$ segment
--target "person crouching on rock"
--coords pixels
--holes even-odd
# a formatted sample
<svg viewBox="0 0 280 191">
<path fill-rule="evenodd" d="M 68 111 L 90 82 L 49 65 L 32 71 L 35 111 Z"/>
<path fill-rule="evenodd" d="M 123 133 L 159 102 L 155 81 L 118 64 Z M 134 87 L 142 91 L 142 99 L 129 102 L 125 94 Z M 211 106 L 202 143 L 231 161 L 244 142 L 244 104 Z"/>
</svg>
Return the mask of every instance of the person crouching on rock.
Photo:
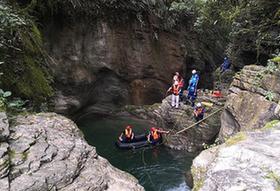
<svg viewBox="0 0 280 191">
<path fill-rule="evenodd" d="M 127 125 L 125 129 L 121 134 L 119 137 L 119 140 L 122 142 L 131 142 L 134 138 L 134 134 L 132 128 L 132 126 L 131 125 Z"/>
<path fill-rule="evenodd" d="M 178 81 L 175 81 L 173 85 L 168 89 L 168 92 L 172 92 L 172 97 L 171 106 L 177 108 L 179 107 L 179 97 L 180 87 Z"/>
<path fill-rule="evenodd" d="M 155 144 L 162 138 L 162 134 L 168 134 L 169 132 L 170 131 L 165 131 L 161 129 L 153 127 L 150 130 L 149 134 L 147 136 L 148 142 L 153 143 L 151 144 Z"/>
<path fill-rule="evenodd" d="M 201 103 L 197 103 L 194 109 L 194 113 L 193 111 L 194 115 L 194 117 L 196 121 L 199 121 L 203 119 L 205 111 L 205 109 L 202 105 Z"/>
</svg>

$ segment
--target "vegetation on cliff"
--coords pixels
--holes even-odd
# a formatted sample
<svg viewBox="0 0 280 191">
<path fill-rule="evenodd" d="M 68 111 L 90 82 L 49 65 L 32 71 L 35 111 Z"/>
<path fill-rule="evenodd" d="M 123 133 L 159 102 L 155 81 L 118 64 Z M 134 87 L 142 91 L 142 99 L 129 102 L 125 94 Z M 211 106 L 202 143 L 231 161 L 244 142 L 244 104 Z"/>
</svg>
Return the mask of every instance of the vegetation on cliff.
<svg viewBox="0 0 280 191">
<path fill-rule="evenodd" d="M 31 17 L 23 12 L 7 3 L 1 3 L 0 6 L 0 61 L 3 63 L 0 65 L 1 75 L 1 87 L 5 90 L 11 90 L 14 96 L 19 96 L 30 101 L 36 105 L 37 105 L 41 102 L 45 102 L 53 93 L 52 87 L 50 86 L 51 78 L 46 69 L 44 52 L 42 48 L 42 39 L 41 34 L 36 25 Z"/>
<path fill-rule="evenodd" d="M 280 47 L 279 31 L 280 10 L 280 6 L 279 1 L 275 0 L 251 0 L 249 1 L 241 1 L 239 8 L 238 14 L 236 16 L 232 25 L 232 30 L 230 35 L 231 41 L 228 50 L 235 69 L 241 69 L 244 65 L 253 64 L 257 64 L 266 65 L 267 59 L 271 58 L 272 54 Z"/>
</svg>

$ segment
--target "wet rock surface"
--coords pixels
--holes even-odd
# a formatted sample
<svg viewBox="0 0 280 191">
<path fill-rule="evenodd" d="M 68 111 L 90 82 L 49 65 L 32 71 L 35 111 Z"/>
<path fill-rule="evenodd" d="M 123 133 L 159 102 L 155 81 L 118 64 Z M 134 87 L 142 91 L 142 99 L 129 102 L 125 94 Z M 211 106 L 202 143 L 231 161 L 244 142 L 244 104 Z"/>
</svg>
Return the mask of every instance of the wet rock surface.
<svg viewBox="0 0 280 191">
<path fill-rule="evenodd" d="M 1 119 L 0 128 L 4 127 L 8 127 L 10 133 L 5 141 L 1 140 L 0 155 L 0 184 L 1 190 L 67 190 L 145 190 L 138 183 L 138 181 L 132 176 L 111 166 L 108 161 L 97 154 L 95 148 L 87 144 L 77 126 L 69 119 L 53 113 L 42 113 L 34 115 L 19 116 L 10 123 L 10 126 L 5 123 L 5 114 L 1 113 Z"/>
<path fill-rule="evenodd" d="M 225 143 L 219 146 L 203 151 L 193 162 L 192 169 L 192 173 L 194 180 L 194 190 L 207 191 L 211 191 L 218 190 L 222 191 L 235 190 L 275 190 L 279 189 L 280 166 L 279 163 L 280 152 L 279 148 L 280 144 L 280 123 L 279 123 L 268 129 L 263 129 L 250 132 L 242 132 L 231 138 Z"/>
<path fill-rule="evenodd" d="M 253 65 L 243 67 L 245 68 L 239 73 L 241 74 L 236 75 L 233 81 L 229 90 L 229 94 L 227 98 L 226 107 L 221 117 L 221 130 L 219 136 L 222 140 L 225 138 L 235 134 L 236 132 L 243 131 L 260 128 L 264 126 L 268 122 L 279 117 L 279 111 L 277 110 L 278 106 L 277 101 L 280 97 L 280 88 L 279 83 L 280 79 L 280 75 L 279 71 L 271 73 L 266 71 L 265 67 Z"/>
</svg>

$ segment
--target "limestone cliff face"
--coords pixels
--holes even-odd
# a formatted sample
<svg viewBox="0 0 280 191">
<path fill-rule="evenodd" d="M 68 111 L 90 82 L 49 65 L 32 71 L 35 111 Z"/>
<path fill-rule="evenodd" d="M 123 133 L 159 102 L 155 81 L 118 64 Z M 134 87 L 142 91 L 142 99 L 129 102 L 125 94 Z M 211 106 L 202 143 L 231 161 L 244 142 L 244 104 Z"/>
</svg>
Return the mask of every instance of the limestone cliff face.
<svg viewBox="0 0 280 191">
<path fill-rule="evenodd" d="M 225 111 L 223 113 L 221 119 L 221 129 L 219 137 L 222 139 L 229 137 L 240 131 L 245 131 L 260 128 L 264 126 L 268 122 L 274 119 L 279 118 L 279 105 L 277 104 L 280 97 L 280 75 L 279 71 L 271 73 L 264 67 L 260 66 L 251 65 L 249 66 L 245 66 L 243 70 L 238 74 L 235 77 L 231 85 L 227 99 Z M 274 99 L 270 100 L 269 101 L 269 97 Z"/>
<path fill-rule="evenodd" d="M 53 113 L 42 113 L 34 115 L 22 116 L 18 116 L 9 123 L 5 113 L 0 113 L 0 186 L 2 191 L 59 190 L 116 190 L 132 190 L 136 191 L 145 190 L 138 183 L 138 181 L 132 176 L 115 168 L 105 159 L 97 155 L 95 148 L 88 145 L 82 137 L 81 133 L 75 124 L 71 120 Z"/>
<path fill-rule="evenodd" d="M 222 191 L 235 190 L 278 190 L 279 188 L 280 167 L 279 162 L 280 152 L 279 148 L 280 144 L 280 122 L 269 129 L 257 130 L 253 132 L 242 132 L 231 138 L 224 144 L 204 151 L 193 161 L 192 170 L 194 181 L 194 190 L 207 191 L 214 191 L 218 190 Z"/>
</svg>

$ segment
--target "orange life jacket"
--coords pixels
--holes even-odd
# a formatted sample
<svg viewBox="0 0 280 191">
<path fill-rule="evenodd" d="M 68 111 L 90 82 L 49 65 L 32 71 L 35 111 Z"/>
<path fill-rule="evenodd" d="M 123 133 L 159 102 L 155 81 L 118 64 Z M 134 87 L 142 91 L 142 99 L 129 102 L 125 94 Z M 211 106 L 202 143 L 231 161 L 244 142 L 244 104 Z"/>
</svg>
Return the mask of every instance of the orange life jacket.
<svg viewBox="0 0 280 191">
<path fill-rule="evenodd" d="M 125 129 L 125 137 L 129 139 L 131 139 L 132 135 L 132 129 L 128 128 L 130 129 Z"/>
<path fill-rule="evenodd" d="M 180 87 L 179 85 L 173 85 L 172 91 L 173 89 L 173 94 L 178 95 L 179 95 Z"/>
<path fill-rule="evenodd" d="M 194 112 L 196 116 L 197 116 L 202 113 L 203 113 L 203 108 L 201 107 L 199 108 L 197 108 Z"/>
<path fill-rule="evenodd" d="M 153 140 L 157 140 L 161 137 L 160 136 L 157 130 L 155 130 L 151 132 L 152 134 Z"/>
</svg>

